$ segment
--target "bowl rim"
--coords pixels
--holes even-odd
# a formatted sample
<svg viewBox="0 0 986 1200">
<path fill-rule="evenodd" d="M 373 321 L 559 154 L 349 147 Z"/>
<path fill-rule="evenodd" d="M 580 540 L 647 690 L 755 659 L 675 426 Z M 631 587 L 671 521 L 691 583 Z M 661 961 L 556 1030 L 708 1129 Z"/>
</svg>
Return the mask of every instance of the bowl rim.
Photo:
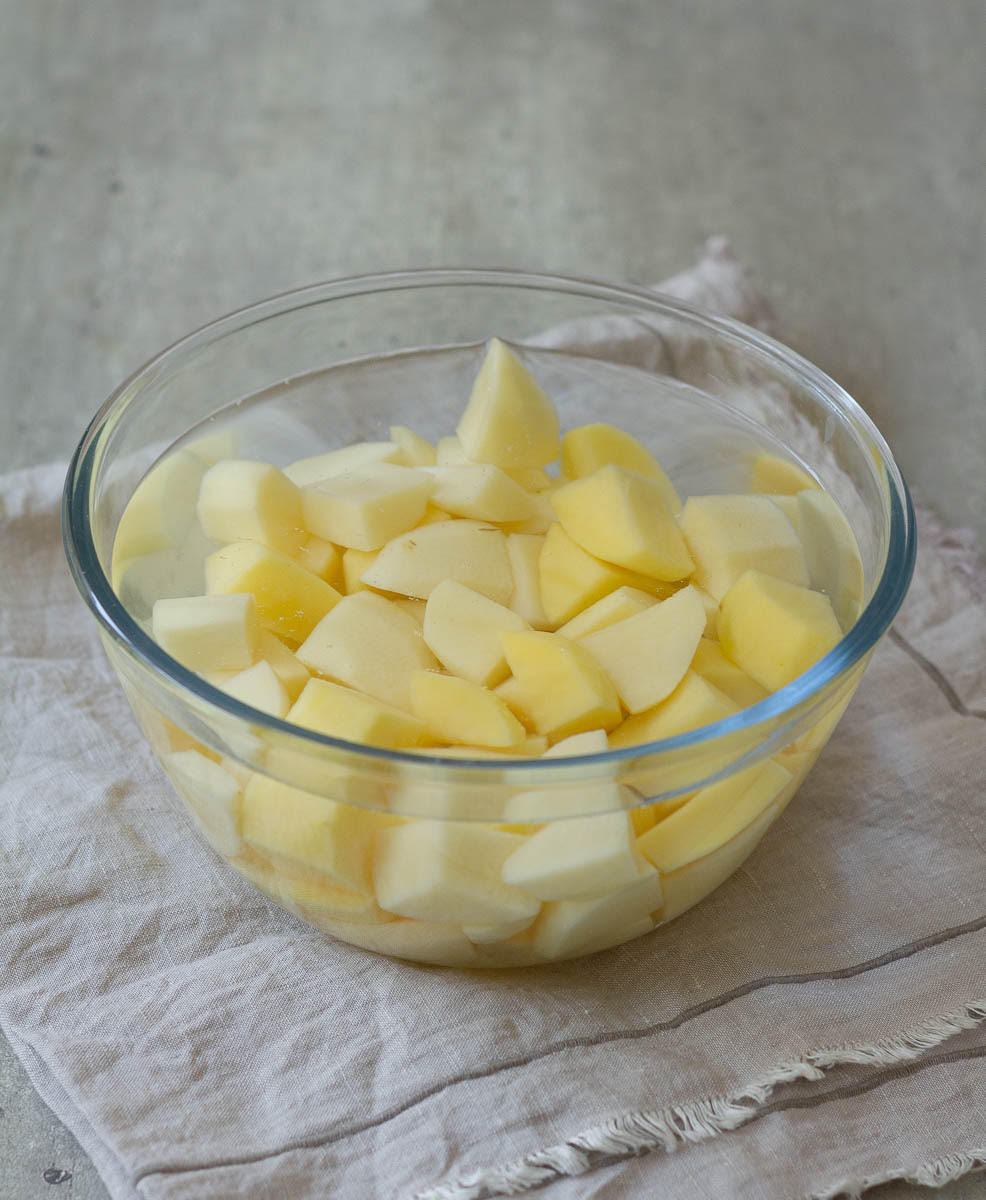
<svg viewBox="0 0 986 1200">
<path fill-rule="evenodd" d="M 909 588 L 916 556 L 915 515 L 910 493 L 890 448 L 873 421 L 841 385 L 799 353 L 756 328 L 651 288 L 584 276 L 505 267 L 448 266 L 355 274 L 291 289 L 230 311 L 182 336 L 141 365 L 113 390 L 88 424 L 70 460 L 63 493 L 62 529 L 65 554 L 77 589 L 105 632 L 144 666 L 184 691 L 235 718 L 291 738 L 301 747 L 335 750 L 376 763 L 467 774 L 479 782 L 525 773 L 569 779 L 576 768 L 626 764 L 704 745 L 792 713 L 866 657 L 890 626 Z M 131 404 L 130 391 L 143 376 L 162 370 L 185 351 L 276 316 L 326 302 L 382 292 L 453 286 L 521 288 L 647 308 L 652 315 L 668 317 L 697 327 L 786 372 L 846 421 L 859 439 L 870 439 L 888 483 L 889 533 L 885 562 L 869 603 L 836 646 L 793 681 L 761 701 L 719 721 L 671 737 L 586 755 L 551 758 L 452 758 L 420 751 L 395 750 L 336 738 L 292 724 L 236 700 L 166 654 L 127 611 L 113 589 L 96 553 L 90 517 L 90 496 L 97 445 Z M 729 775 L 747 761 L 742 757 L 725 772 Z"/>
</svg>

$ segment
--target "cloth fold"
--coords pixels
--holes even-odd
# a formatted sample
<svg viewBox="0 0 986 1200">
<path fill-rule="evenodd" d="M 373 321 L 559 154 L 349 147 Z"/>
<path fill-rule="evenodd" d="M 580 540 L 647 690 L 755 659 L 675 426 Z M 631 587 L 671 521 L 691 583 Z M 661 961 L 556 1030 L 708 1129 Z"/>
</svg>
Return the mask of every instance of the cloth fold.
<svg viewBox="0 0 986 1200">
<path fill-rule="evenodd" d="M 8 690 L 0 719 L 0 1022 L 39 1092 L 90 1153 L 114 1200 L 203 1200 L 208 1197 L 409 1197 L 462 1200 L 542 1189 L 551 1197 L 836 1197 L 897 1177 L 934 1184 L 986 1165 L 986 803 L 986 577 L 966 544 L 923 514 L 916 581 L 893 631 L 878 649 L 844 720 L 799 795 L 744 868 L 702 905 L 656 934 L 585 960 L 526 971 L 456 972 L 389 962 L 328 939 L 267 902 L 201 845 L 141 737 L 63 564 L 57 515 L 63 465 L 18 472 L 0 480 L 0 654 Z M 675 294 L 764 327 L 770 314 L 723 242 L 712 242 L 698 266 L 666 285 Z M 618 339 L 626 352 L 661 354 L 653 333 L 584 329 L 585 338 Z"/>
</svg>

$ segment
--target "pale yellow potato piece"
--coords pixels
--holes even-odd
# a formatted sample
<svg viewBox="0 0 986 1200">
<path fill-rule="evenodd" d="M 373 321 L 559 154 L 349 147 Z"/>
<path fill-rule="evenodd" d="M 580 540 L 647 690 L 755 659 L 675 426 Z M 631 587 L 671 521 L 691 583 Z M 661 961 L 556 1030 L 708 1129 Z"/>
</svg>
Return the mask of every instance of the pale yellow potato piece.
<svg viewBox="0 0 986 1200">
<path fill-rule="evenodd" d="M 534 730 L 534 720 L 526 705 L 526 693 L 522 684 L 511 674 L 501 683 L 495 686 L 492 690 L 503 700 L 529 733 Z"/>
<path fill-rule="evenodd" d="M 544 630 L 551 625 L 541 603 L 539 566 L 541 551 L 545 540 L 543 535 L 519 533 L 509 533 L 506 540 L 506 547 L 513 580 L 513 589 L 508 606 L 533 628 Z"/>
<path fill-rule="evenodd" d="M 754 821 L 766 808 L 774 803 L 793 780 L 792 774 L 773 760 L 768 759 L 700 790 L 688 802 L 636 840 L 637 848 L 643 856 L 663 873 L 670 874 L 714 851 L 729 841 Z"/>
<path fill-rule="evenodd" d="M 270 463 L 247 460 L 223 460 L 210 467 L 202 477 L 198 495 L 197 510 L 201 526 L 207 537 L 221 544 L 250 540 L 287 556 L 294 556 L 307 537 L 299 489 L 289 478 Z"/>
<path fill-rule="evenodd" d="M 681 510 L 681 503 L 673 484 L 654 456 L 632 435 L 608 423 L 592 423 L 575 428 L 564 435 L 561 442 L 561 463 L 563 476 L 569 479 L 577 479 L 591 474 L 601 467 L 613 464 L 638 472 L 655 480 L 660 484 L 670 507 L 675 514 Z"/>
<path fill-rule="evenodd" d="M 403 456 L 403 448 L 394 441 L 366 441 L 298 460 L 284 468 L 284 474 L 300 488 L 319 483 L 326 479 L 377 463 L 401 463 Z"/>
<path fill-rule="evenodd" d="M 426 600 L 420 600 L 407 597 L 396 596 L 392 598 L 394 603 L 417 622 L 419 627 L 423 627 L 427 604 Z"/>
<path fill-rule="evenodd" d="M 381 551 L 376 561 L 362 576 L 363 583 L 376 588 L 426 600 L 436 586 L 445 579 L 453 579 L 502 604 L 507 604 L 514 589 L 504 534 L 495 525 L 464 519 L 441 522 L 412 530 L 390 541 Z"/>
<path fill-rule="evenodd" d="M 370 850 L 374 837 L 394 823 L 395 817 L 374 813 L 289 786 L 269 777 L 256 774 L 245 788 L 242 799 L 242 837 L 248 846 L 319 871 L 335 886 L 366 894 L 371 891 Z"/>
<path fill-rule="evenodd" d="M 799 493 L 797 499 L 800 515 L 800 530 L 811 587 L 828 595 L 840 625 L 845 632 L 854 624 L 863 607 L 864 579 L 862 563 L 856 539 L 848 520 L 831 496 L 820 490 L 807 490 Z"/>
<path fill-rule="evenodd" d="M 637 588 L 622 586 L 588 607 L 559 628 L 558 633 L 573 640 L 577 640 L 638 614 L 651 607 L 657 602 L 654 596 Z"/>
<path fill-rule="evenodd" d="M 260 625 L 253 596 L 249 594 L 229 594 L 161 599 L 155 602 L 152 615 L 152 636 L 163 650 L 189 669 L 201 673 L 226 670 L 244 670 L 254 662 L 257 656 Z"/>
<path fill-rule="evenodd" d="M 777 506 L 766 496 L 729 494 L 692 497 L 686 502 L 680 519 L 681 527 L 695 563 L 695 581 L 720 602 L 727 591 L 746 570 L 754 569 L 805 587 L 809 581 L 801 542 L 794 528 Z"/>
<path fill-rule="evenodd" d="M 531 927 L 537 915 L 529 917 L 523 917 L 517 920 L 496 925 L 463 925 L 463 932 L 470 941 L 478 945 L 488 945 L 503 942 L 523 932 Z"/>
<path fill-rule="evenodd" d="M 694 588 L 686 587 L 672 596 L 614 624 L 583 637 L 580 643 L 594 658 L 612 681 L 625 707 L 633 714 L 649 709 L 671 694 L 685 675 L 705 627 L 705 607 Z"/>
<path fill-rule="evenodd" d="M 649 591 L 663 598 L 672 594 L 675 589 L 672 585 L 651 580 L 594 557 L 573 541 L 560 524 L 553 524 L 547 531 L 538 564 L 541 601 L 550 624 L 556 627 L 567 622 L 594 603 L 619 588 L 627 586 Z"/>
<path fill-rule="evenodd" d="M 514 747 L 524 742 L 526 731 L 501 698 L 485 688 L 468 680 L 428 671 L 418 671 L 412 675 L 410 683 L 411 706 L 414 713 L 438 740 L 451 743 L 494 748 Z"/>
<path fill-rule="evenodd" d="M 434 483 L 429 472 L 388 463 L 374 463 L 321 481 L 305 488 L 301 494 L 305 524 L 312 533 L 344 547 L 368 551 L 380 549 L 386 542 L 414 527 L 424 514 Z"/>
<path fill-rule="evenodd" d="M 231 773 L 194 748 L 164 755 L 163 763 L 176 788 L 184 799 L 196 823 L 216 851 L 223 856 L 233 856 L 242 852 L 243 846 L 239 831 L 240 783 Z"/>
<path fill-rule="evenodd" d="M 793 495 L 805 489 L 817 489 L 819 486 L 815 479 L 799 466 L 789 460 L 770 453 L 763 452 L 756 455 L 751 464 L 751 491 L 755 493 L 774 493 L 780 495 Z"/>
<path fill-rule="evenodd" d="M 703 636 L 712 640 L 716 640 L 718 636 L 718 620 L 719 608 L 718 601 L 692 579 L 690 586 L 694 587 L 701 599 L 706 613 L 706 625 Z"/>
<path fill-rule="evenodd" d="M 249 593 L 255 598 L 258 617 L 263 626 L 290 644 L 301 643 L 323 617 L 340 601 L 340 595 L 329 583 L 308 571 L 291 559 L 255 542 L 241 540 L 222 547 L 211 554 L 205 561 L 206 590 L 211 595 L 230 593 Z"/>
<path fill-rule="evenodd" d="M 468 458 L 474 462 L 484 462 L 507 468 L 542 467 L 558 458 L 560 450 L 558 417 L 553 404 L 512 350 L 497 338 L 493 338 L 474 384 L 470 399 L 455 431 Z"/>
<path fill-rule="evenodd" d="M 113 549 L 113 568 L 114 578 L 126 561 L 158 551 L 182 546 L 196 521 L 196 497 L 208 464 L 186 448 L 172 453 L 155 465 L 138 484 L 122 515 L 116 532 Z"/>
<path fill-rule="evenodd" d="M 709 853 L 672 872 L 661 875 L 664 898 L 662 921 L 670 921 L 701 901 L 735 872 L 750 855 L 784 807 L 784 801 L 771 803 L 744 829 Z"/>
<path fill-rule="evenodd" d="M 472 464 L 429 468 L 433 484 L 431 502 L 434 506 L 454 515 L 490 522 L 510 522 L 523 521 L 535 514 L 535 504 L 531 495 L 499 468 L 491 464 Z"/>
<path fill-rule="evenodd" d="M 352 548 L 347 548 L 342 555 L 343 585 L 345 593 L 350 595 L 358 591 L 371 590 L 362 580 L 363 573 L 371 567 L 379 555 L 380 550 L 365 551 Z"/>
<path fill-rule="evenodd" d="M 724 596 L 720 606 L 719 639 L 726 654 L 745 672 L 769 691 L 776 691 L 791 682 L 815 663 L 841 640 L 842 630 L 827 596 L 751 569 L 743 574 Z"/>
<path fill-rule="evenodd" d="M 614 728 L 620 722 L 621 712 L 618 696 L 612 683 L 590 654 L 580 645 L 556 634 L 533 631 L 501 633 L 501 642 L 512 673 L 517 679 L 525 710 L 530 713 L 536 731 L 555 741 L 586 730 Z"/>
<path fill-rule="evenodd" d="M 539 493 L 551 489 L 557 485 L 559 481 L 549 476 L 547 472 L 538 466 L 530 468 L 508 468 L 504 471 L 510 478 L 528 492 Z"/>
<path fill-rule="evenodd" d="M 691 668 L 729 697 L 741 708 L 751 706 L 766 698 L 770 693 L 733 663 L 727 656 L 718 642 L 703 637 L 696 648 Z"/>
<path fill-rule="evenodd" d="M 261 660 L 245 670 L 237 674 L 222 685 L 222 691 L 243 703 L 275 717 L 284 718 L 290 706 L 290 701 L 286 687 L 268 662 Z"/>
<path fill-rule="evenodd" d="M 533 534 L 545 534 L 556 519 L 550 498 L 553 491 L 549 491 L 526 493 L 531 509 L 530 515 L 525 520 L 506 522 L 502 522 L 501 526 L 508 535 L 512 533 Z"/>
<path fill-rule="evenodd" d="M 771 494 L 767 497 L 778 507 L 791 523 L 796 532 L 801 536 L 801 508 L 797 495 L 779 494 Z"/>
<path fill-rule="evenodd" d="M 392 922 L 395 918 L 381 909 L 372 894 L 355 891 L 337 886 L 316 872 L 300 878 L 274 871 L 260 881 L 260 885 L 272 898 L 317 927 L 322 927 L 322 922 L 345 922 L 360 926 L 375 926 Z"/>
<path fill-rule="evenodd" d="M 421 467 L 434 466 L 437 460 L 436 449 L 431 443 L 405 425 L 393 425 L 389 431 L 391 441 L 400 448 L 402 465 L 413 467 Z"/>
<path fill-rule="evenodd" d="M 559 901 L 545 904 L 533 930 L 534 950 L 545 959 L 553 960 L 605 949 L 647 932 L 655 926 L 652 915 L 663 907 L 660 873 L 647 865 L 633 883 L 600 896 L 588 899 Z"/>
<path fill-rule="evenodd" d="M 429 503 L 426 507 L 424 514 L 418 523 L 418 527 L 441 522 L 447 522 L 456 519 L 450 514 L 440 509 Z"/>
<path fill-rule="evenodd" d="M 342 555 L 338 547 L 322 538 L 311 534 L 301 545 L 294 557 L 302 567 L 336 587 L 341 584 L 343 562 Z"/>
<path fill-rule="evenodd" d="M 388 748 L 401 748 L 419 745 L 427 739 L 427 731 L 421 721 L 396 707 L 342 685 L 311 677 L 286 717 L 291 723 L 337 738 Z"/>
<path fill-rule="evenodd" d="M 639 878 L 642 858 L 636 849 L 630 817 L 623 812 L 554 821 L 526 839 L 504 862 L 502 876 L 504 882 L 520 887 L 543 901 L 556 901 L 597 896 L 633 883 Z"/>
<path fill-rule="evenodd" d="M 631 716 L 610 734 L 610 746 L 618 748 L 672 737 L 728 717 L 738 711 L 738 707 L 732 699 L 694 671 L 689 669 L 670 696 L 649 710 Z"/>
<path fill-rule="evenodd" d="M 674 582 L 687 578 L 693 571 L 694 565 L 663 488 L 657 480 L 613 463 L 551 492 L 551 504 L 563 528 L 577 544 L 597 557 L 664 582 Z"/>
<path fill-rule="evenodd" d="M 290 701 L 294 701 L 300 693 L 310 677 L 310 673 L 293 652 L 269 630 L 262 630 L 258 642 L 258 653 L 269 663 L 284 685 Z"/>
<path fill-rule="evenodd" d="M 464 925 L 500 925 L 534 917 L 541 903 L 527 892 L 502 882 L 501 873 L 504 861 L 524 840 L 521 836 L 491 829 L 475 823 L 419 820 L 386 829 L 376 839 L 373 864 L 373 879 L 378 902 L 386 911 L 427 921 L 455 920 Z"/>
<path fill-rule="evenodd" d="M 454 435 L 441 437 L 436 444 L 436 466 L 445 467 L 469 465 L 471 461 L 463 448 L 459 438 Z"/>
<path fill-rule="evenodd" d="M 530 629 L 528 623 L 514 611 L 449 578 L 433 590 L 426 604 L 423 631 L 424 641 L 446 669 L 456 675 L 485 687 L 493 687 L 506 677 L 508 670 L 499 635 L 504 631 Z"/>
<path fill-rule="evenodd" d="M 136 619 L 143 621 L 149 618 L 154 604 L 158 599 L 184 597 L 200 594 L 205 590 L 203 561 L 215 548 L 215 543 L 206 538 L 195 520 L 183 543 L 131 558 L 122 559 L 114 555 L 112 566 L 112 583 L 123 604 Z"/>
<path fill-rule="evenodd" d="M 495 760 L 542 757 L 548 748 L 547 739 L 542 735 L 526 734 L 522 741 L 506 747 L 493 747 L 467 744 L 445 745 L 436 745 L 413 751 L 414 753 L 441 758 L 460 759 L 479 758 Z"/>
<path fill-rule="evenodd" d="M 297 651 L 298 658 L 311 670 L 409 712 L 411 703 L 410 680 L 416 670 L 435 670 L 440 666 L 425 644 L 419 624 L 392 601 L 371 592 L 363 591 L 343 598 L 315 628 Z"/>
</svg>

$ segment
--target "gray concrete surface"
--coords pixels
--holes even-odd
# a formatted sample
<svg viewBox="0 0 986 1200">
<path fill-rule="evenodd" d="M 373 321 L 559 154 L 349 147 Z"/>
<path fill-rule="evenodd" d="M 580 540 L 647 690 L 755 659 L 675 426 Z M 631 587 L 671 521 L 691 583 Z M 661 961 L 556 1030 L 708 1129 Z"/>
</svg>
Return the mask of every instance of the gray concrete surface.
<svg viewBox="0 0 986 1200">
<path fill-rule="evenodd" d="M 0 470 L 67 456 L 86 421 L 114 384 L 155 351 L 190 328 L 244 302 L 309 281 L 375 268 L 446 263 L 526 264 L 646 282 L 684 266 L 706 234 L 724 232 L 756 270 L 782 315 L 782 335 L 854 391 L 884 428 L 913 484 L 953 523 L 973 527 L 986 546 L 986 77 L 984 0 L 617 0 L 475 0 L 261 2 L 257 0 L 0 0 L 0 271 L 6 298 L 0 334 Z M 0 1054 L 0 1197 L 21 1200 L 54 1193 L 89 1200 L 106 1195 L 84 1155 L 52 1118 L 5 1047 Z M 953 1200 L 986 1193 L 980 1178 L 945 1190 Z M 73 1173 L 63 1184 L 44 1182 L 49 1166 Z M 883 1188 L 883 1200 L 910 1192 Z"/>
</svg>

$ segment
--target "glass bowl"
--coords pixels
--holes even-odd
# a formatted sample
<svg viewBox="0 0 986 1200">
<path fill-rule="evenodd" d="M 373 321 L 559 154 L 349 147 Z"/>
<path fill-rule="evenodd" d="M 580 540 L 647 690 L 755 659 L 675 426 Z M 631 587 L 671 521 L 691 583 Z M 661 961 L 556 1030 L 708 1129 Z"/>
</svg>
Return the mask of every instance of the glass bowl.
<svg viewBox="0 0 986 1200">
<path fill-rule="evenodd" d="M 674 919 L 732 875 L 783 811 L 829 737 L 907 591 L 915 554 L 914 518 L 907 489 L 885 442 L 859 406 L 824 372 L 756 330 L 641 288 L 518 271 L 449 269 L 362 276 L 308 287 L 237 311 L 184 338 L 140 369 L 109 398 L 81 440 L 67 475 L 63 515 L 67 559 L 138 721 L 198 830 L 231 867 L 288 910 L 335 937 L 378 953 L 450 967 L 504 967 L 550 962 L 607 949 Z M 249 708 L 167 656 L 149 636 L 149 603 L 155 596 L 201 593 L 203 547 L 192 538 L 145 547 L 136 567 L 111 584 L 114 537 L 126 505 L 148 470 L 186 451 L 203 463 L 228 454 L 283 464 L 358 440 L 386 438 L 391 423 L 407 424 L 431 440 L 453 430 L 490 335 L 513 343 L 558 407 L 563 428 L 602 418 L 635 434 L 653 451 L 684 494 L 748 490 L 750 457 L 764 450 L 803 466 L 838 504 L 853 531 L 862 565 L 862 599 L 837 646 L 782 690 L 726 719 L 655 742 L 569 758 L 454 758 L 442 752 L 386 751 L 319 735 Z M 635 878 L 574 880 L 547 896 L 532 897 L 499 877 L 504 856 L 538 831 L 629 809 L 637 842 L 675 816 Z M 188 484 L 160 500 L 165 522 L 184 530 L 196 491 Z"/>
</svg>

